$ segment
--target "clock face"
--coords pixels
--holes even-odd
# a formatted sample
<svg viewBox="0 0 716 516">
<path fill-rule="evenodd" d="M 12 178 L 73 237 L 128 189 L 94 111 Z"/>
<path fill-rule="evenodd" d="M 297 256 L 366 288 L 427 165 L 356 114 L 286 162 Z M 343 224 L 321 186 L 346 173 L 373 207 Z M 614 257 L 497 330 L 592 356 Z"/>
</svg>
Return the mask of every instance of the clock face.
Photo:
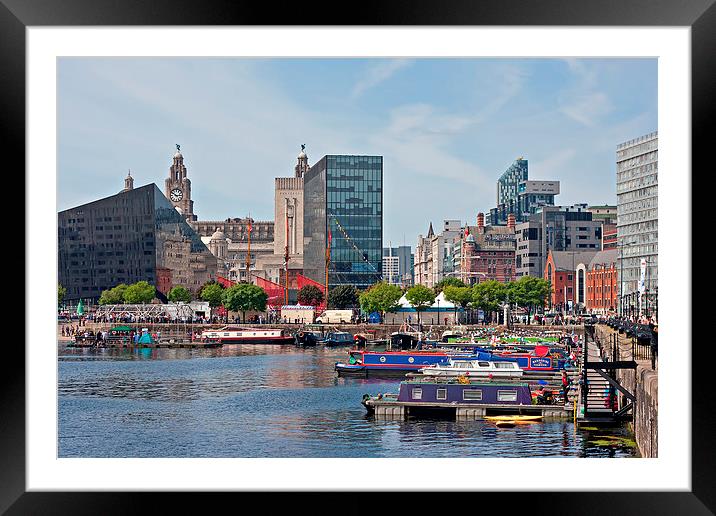
<svg viewBox="0 0 716 516">
<path fill-rule="evenodd" d="M 170 199 L 175 202 L 181 201 L 183 197 L 183 193 L 181 189 L 179 188 L 175 188 L 171 190 L 170 195 Z"/>
</svg>

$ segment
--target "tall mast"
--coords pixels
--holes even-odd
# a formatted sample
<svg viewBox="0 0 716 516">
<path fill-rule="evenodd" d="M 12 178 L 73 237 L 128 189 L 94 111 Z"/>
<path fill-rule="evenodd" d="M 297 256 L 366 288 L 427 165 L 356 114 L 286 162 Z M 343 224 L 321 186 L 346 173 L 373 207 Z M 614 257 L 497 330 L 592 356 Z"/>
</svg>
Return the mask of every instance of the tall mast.
<svg viewBox="0 0 716 516">
<path fill-rule="evenodd" d="M 286 199 L 285 220 L 285 261 L 284 265 L 285 269 L 285 276 L 284 301 L 287 306 L 288 304 L 288 273 L 289 251 L 289 244 L 288 213 L 288 199 Z"/>
</svg>

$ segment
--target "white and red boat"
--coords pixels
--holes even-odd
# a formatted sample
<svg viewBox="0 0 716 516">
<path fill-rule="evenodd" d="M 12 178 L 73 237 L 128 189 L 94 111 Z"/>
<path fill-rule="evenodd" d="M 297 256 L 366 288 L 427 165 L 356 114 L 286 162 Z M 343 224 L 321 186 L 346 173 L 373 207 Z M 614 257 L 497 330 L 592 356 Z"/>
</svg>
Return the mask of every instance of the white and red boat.
<svg viewBox="0 0 716 516">
<path fill-rule="evenodd" d="M 218 342 L 222 344 L 294 344 L 294 338 L 286 329 L 272 329 L 234 328 L 227 326 L 216 330 L 206 330 L 201 333 L 201 340 L 208 342 Z"/>
</svg>

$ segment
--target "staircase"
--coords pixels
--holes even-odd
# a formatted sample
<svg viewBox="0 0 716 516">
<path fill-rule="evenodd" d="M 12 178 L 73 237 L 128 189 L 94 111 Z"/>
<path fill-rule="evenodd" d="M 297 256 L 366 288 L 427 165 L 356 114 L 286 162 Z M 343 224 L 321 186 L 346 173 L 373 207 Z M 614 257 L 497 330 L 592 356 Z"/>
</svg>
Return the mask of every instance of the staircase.
<svg viewBox="0 0 716 516">
<path fill-rule="evenodd" d="M 589 418 L 602 417 L 612 417 L 614 413 L 614 408 L 609 406 L 609 396 L 610 387 L 609 382 L 605 379 L 596 371 L 590 370 L 587 373 L 587 381 L 588 387 L 585 405 L 585 413 Z M 587 344 L 588 361 L 602 361 L 597 344 L 592 341 Z"/>
</svg>

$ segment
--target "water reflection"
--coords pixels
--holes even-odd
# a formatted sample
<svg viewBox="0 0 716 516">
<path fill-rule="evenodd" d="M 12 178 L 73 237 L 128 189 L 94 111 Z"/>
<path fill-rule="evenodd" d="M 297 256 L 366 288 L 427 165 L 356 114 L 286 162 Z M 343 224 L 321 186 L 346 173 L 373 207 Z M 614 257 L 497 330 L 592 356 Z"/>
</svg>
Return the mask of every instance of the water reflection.
<svg viewBox="0 0 716 516">
<path fill-rule="evenodd" d="M 617 457 L 634 456 L 633 448 L 620 444 L 605 446 L 608 441 L 574 429 L 572 422 L 542 422 L 504 430 L 487 421 L 460 421 L 437 419 L 381 420 L 368 416 L 359 401 L 364 393 L 397 392 L 399 379 L 336 378 L 334 363 L 345 359 L 347 350 L 322 348 L 298 349 L 291 346 L 232 345 L 208 350 L 189 349 L 101 350 L 59 349 L 59 450 L 62 457 L 499 457 Z"/>
</svg>

